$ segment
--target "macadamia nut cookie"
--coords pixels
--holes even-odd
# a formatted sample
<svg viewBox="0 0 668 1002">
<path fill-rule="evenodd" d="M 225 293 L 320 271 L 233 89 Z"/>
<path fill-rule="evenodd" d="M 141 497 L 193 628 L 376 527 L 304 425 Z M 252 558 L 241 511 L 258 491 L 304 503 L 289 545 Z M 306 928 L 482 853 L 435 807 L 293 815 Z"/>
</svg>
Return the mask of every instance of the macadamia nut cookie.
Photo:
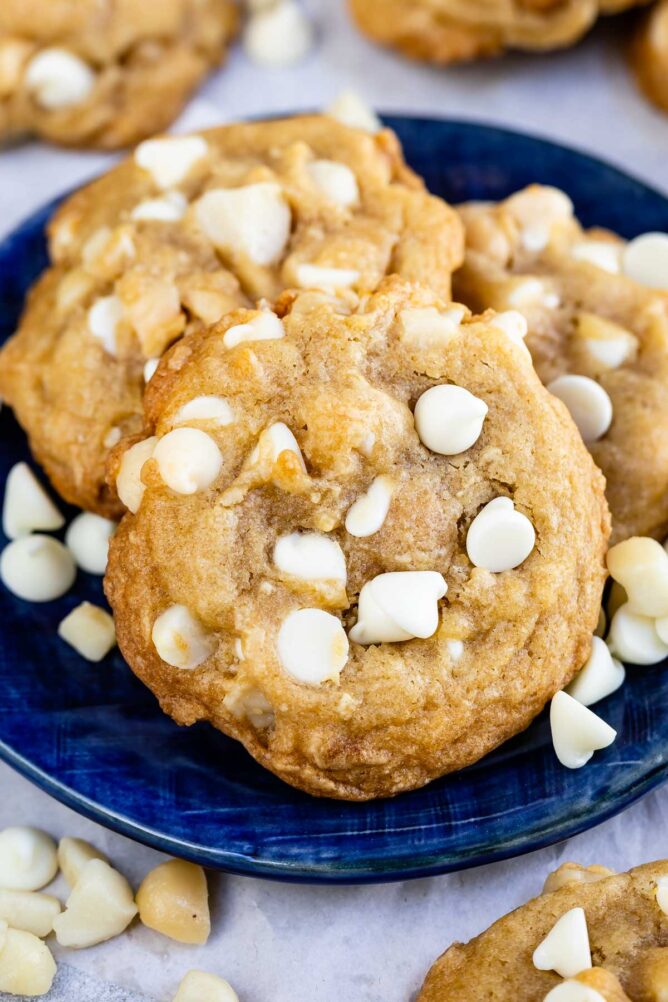
<svg viewBox="0 0 668 1002">
<path fill-rule="evenodd" d="M 558 880 L 548 881 L 543 894 L 504 917 L 467 944 L 455 943 L 437 960 L 428 975 L 417 1002 L 619 1002 L 658 1002 L 664 998 L 668 977 L 668 861 L 644 865 L 622 875 L 600 867 L 583 868 L 571 863 L 557 871 Z"/>
<path fill-rule="evenodd" d="M 397 794 L 475 761 L 526 725 L 586 661 L 599 612 L 609 523 L 602 482 L 564 406 L 541 386 L 524 347 L 507 334 L 502 317 L 471 318 L 463 307 L 441 301 L 429 290 L 393 277 L 371 296 L 310 291 L 284 294 L 274 312 L 241 310 L 178 343 L 163 358 L 147 394 L 145 439 L 115 456 L 116 473 L 135 514 L 126 515 L 112 541 L 105 589 L 115 612 L 119 646 L 132 668 L 157 696 L 164 710 L 184 725 L 205 719 L 243 743 L 258 761 L 288 782 L 314 794 L 358 800 Z M 276 337 L 258 336 L 270 321 Z"/>
<path fill-rule="evenodd" d="M 360 29 L 375 41 L 398 49 L 410 57 L 442 64 L 496 55 L 507 49 L 517 49 L 543 51 L 573 45 L 593 24 L 599 15 L 615 13 L 645 2 L 647 0 L 350 0 L 351 11 Z"/>
<path fill-rule="evenodd" d="M 154 139 L 139 145 L 132 158 L 67 200 L 49 226 L 51 266 L 33 289 L 17 334 L 0 353 L 0 393 L 29 435 L 34 454 L 64 498 L 107 517 L 121 513 L 118 498 L 105 484 L 106 455 L 124 437 L 142 430 L 142 394 L 165 347 L 184 334 L 214 322 L 233 307 L 274 300 L 286 287 L 372 291 L 387 273 L 395 272 L 409 279 L 422 278 L 444 296 L 449 294 L 451 272 L 463 259 L 463 237 L 460 219 L 443 201 L 427 194 L 421 181 L 405 166 L 396 136 L 387 130 L 371 136 L 323 116 L 223 127 L 200 135 Z M 237 334 L 238 339 L 276 338 L 278 321 L 260 313 L 252 330 Z"/>
<path fill-rule="evenodd" d="M 187 98 L 210 69 L 219 64 L 237 25 L 237 8 L 233 0 L 2 0 L 0 7 L 0 141 L 33 132 L 46 139 L 71 146 L 90 146 L 109 149 L 128 145 L 166 128 L 176 117 Z"/>
<path fill-rule="evenodd" d="M 497 204 L 471 204 L 461 208 L 467 231 L 467 257 L 456 279 L 456 295 L 473 309 L 520 310 L 528 322 L 527 344 L 540 379 L 567 405 L 607 483 L 607 496 L 613 519 L 613 542 L 635 535 L 651 535 L 663 539 L 668 531 L 668 236 L 648 233 L 628 243 L 605 230 L 583 230 L 574 216 L 571 200 L 558 189 L 534 185 Z"/>
<path fill-rule="evenodd" d="M 639 28 L 632 49 L 632 62 L 638 81 L 649 98 L 662 109 L 668 112 L 668 1 L 660 0 L 650 10 Z"/>
</svg>

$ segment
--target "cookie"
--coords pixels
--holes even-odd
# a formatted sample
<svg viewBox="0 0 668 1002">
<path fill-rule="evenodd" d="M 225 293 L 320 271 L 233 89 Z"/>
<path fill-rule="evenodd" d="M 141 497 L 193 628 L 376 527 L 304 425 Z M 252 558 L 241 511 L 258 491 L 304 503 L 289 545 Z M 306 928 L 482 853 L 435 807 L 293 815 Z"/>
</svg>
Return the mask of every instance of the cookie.
<svg viewBox="0 0 668 1002">
<path fill-rule="evenodd" d="M 63 145 L 111 149 L 128 145 L 166 128 L 177 116 L 192 91 L 212 68 L 220 63 L 237 25 L 237 8 L 233 0 L 55 0 L 2 0 L 0 7 L 0 142 L 29 132 Z"/>
<path fill-rule="evenodd" d="M 632 63 L 639 83 L 650 99 L 662 109 L 668 111 L 668 1 L 660 0 L 650 10 L 642 22 L 636 34 L 632 48 Z"/>
<path fill-rule="evenodd" d="M 523 346 L 507 332 L 516 316 L 475 318 L 418 285 L 392 277 L 371 297 L 336 297 L 320 292 L 286 293 L 274 313 L 240 310 L 209 329 L 186 337 L 165 355 L 146 396 L 147 438 L 115 456 L 119 492 L 136 514 L 126 516 L 112 542 L 106 584 L 123 656 L 172 717 L 182 725 L 205 719 L 241 742 L 259 762 L 289 783 L 317 795 L 356 800 L 394 795 L 475 761 L 527 725 L 586 660 L 599 613 L 609 523 L 602 482 L 565 408 L 540 385 Z M 269 326 L 274 339 L 259 339 Z"/>
<path fill-rule="evenodd" d="M 454 943 L 431 968 L 416 1002 L 620 1002 L 657 1002 L 664 997 L 668 978 L 668 862 L 660 860 L 618 875 L 599 867 L 584 868 L 567 863 L 569 880 L 556 882 L 559 889 L 546 892 L 502 918 L 468 944 Z M 557 874 L 565 878 L 563 866 Z M 558 922 L 558 933 L 550 935 Z"/>
<path fill-rule="evenodd" d="M 51 267 L 33 289 L 18 331 L 0 353 L 0 393 L 27 432 L 34 453 L 66 500 L 112 518 L 123 510 L 105 482 L 106 455 L 120 438 L 141 431 L 143 385 L 165 347 L 183 334 L 212 323 L 233 307 L 274 300 L 286 287 L 319 285 L 371 291 L 388 272 L 423 279 L 448 296 L 451 272 L 463 258 L 463 231 L 457 215 L 441 200 L 431 196 L 405 164 L 396 136 L 387 130 L 370 136 L 322 116 L 223 127 L 197 136 L 149 140 L 138 147 L 134 156 L 66 201 L 49 226 Z"/>
<path fill-rule="evenodd" d="M 497 55 L 508 49 L 544 51 L 572 45 L 587 32 L 600 14 L 617 13 L 647 0 L 350 0 L 351 11 L 360 29 L 374 41 L 393 47 L 413 58 L 443 64 Z"/>
<path fill-rule="evenodd" d="M 533 186 L 498 204 L 473 204 L 462 208 L 468 241 L 466 263 L 456 277 L 456 295 L 474 309 L 520 309 L 529 322 L 527 341 L 539 377 L 570 406 L 595 460 L 607 479 L 607 496 L 613 519 L 613 542 L 635 535 L 650 535 L 662 539 L 668 534 L 668 295 L 668 271 L 662 263 L 667 254 L 668 238 L 646 235 L 628 243 L 608 231 L 581 229 L 569 198 L 554 188 Z"/>
</svg>

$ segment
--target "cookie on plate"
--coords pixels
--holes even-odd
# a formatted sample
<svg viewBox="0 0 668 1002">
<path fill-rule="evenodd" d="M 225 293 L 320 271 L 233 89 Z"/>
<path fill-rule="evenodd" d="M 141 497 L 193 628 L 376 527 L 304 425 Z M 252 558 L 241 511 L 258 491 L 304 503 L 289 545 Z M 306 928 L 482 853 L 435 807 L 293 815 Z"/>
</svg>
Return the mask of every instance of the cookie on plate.
<svg viewBox="0 0 668 1002">
<path fill-rule="evenodd" d="M 600 14 L 615 13 L 643 3 L 648 0 L 350 0 L 352 13 L 360 29 L 373 40 L 398 49 L 410 57 L 442 64 L 496 55 L 507 49 L 548 50 L 572 45 L 590 28 Z"/>
<path fill-rule="evenodd" d="M 443 302 L 424 287 L 392 277 L 372 296 L 285 293 L 273 313 L 240 309 L 210 329 L 184 338 L 165 355 L 146 395 L 147 438 L 115 456 L 119 493 L 135 513 L 126 516 L 112 542 L 105 590 L 115 613 L 119 645 L 130 666 L 157 696 L 163 709 L 183 725 L 204 719 L 242 742 L 258 761 L 288 782 L 313 794 L 355 800 L 386 796 L 421 786 L 441 774 L 465 767 L 526 726 L 587 659 L 599 611 L 609 519 L 601 478 L 563 405 L 544 390 L 512 328 L 518 316 L 471 318 L 463 307 Z"/>
<path fill-rule="evenodd" d="M 128 145 L 166 128 L 177 116 L 187 98 L 210 69 L 219 64 L 237 25 L 237 8 L 233 0 L 2 0 L 0 7 L 0 142 L 29 132 L 61 144 L 109 149 Z"/>
<path fill-rule="evenodd" d="M 664 110 L 668 111 L 668 0 L 660 0 L 650 10 L 643 20 L 634 40 L 632 51 L 632 63 L 641 86 L 650 99 Z"/>
<path fill-rule="evenodd" d="M 668 340 L 668 237 L 648 234 L 629 243 L 605 230 L 583 230 L 574 216 L 571 200 L 557 189 L 535 185 L 498 204 L 472 204 L 461 209 L 467 232 L 467 257 L 456 279 L 456 295 L 473 309 L 520 309 L 528 321 L 527 344 L 541 380 L 569 406 L 596 462 L 605 475 L 615 542 L 633 535 L 650 535 L 663 539 L 668 533 Z"/>
<path fill-rule="evenodd" d="M 417 1002 L 661 1002 L 668 986 L 668 862 L 660 860 L 618 875 L 602 867 L 582 867 L 567 863 L 548 879 L 544 893 L 506 916 L 467 944 L 454 943 L 431 968 Z"/>
<path fill-rule="evenodd" d="M 18 331 L 0 353 L 0 393 L 27 432 L 35 455 L 65 499 L 106 516 L 123 510 L 104 482 L 107 453 L 120 438 L 141 431 L 143 386 L 165 348 L 184 333 L 212 323 L 233 307 L 276 298 L 286 287 L 324 286 L 368 292 L 389 272 L 424 280 L 448 296 L 451 272 L 463 258 L 463 228 L 454 210 L 430 194 L 405 164 L 396 136 L 387 130 L 371 135 L 349 128 L 324 115 L 224 127 L 196 136 L 148 140 L 125 162 L 66 201 L 48 227 L 52 265 L 33 289 Z"/>
</svg>

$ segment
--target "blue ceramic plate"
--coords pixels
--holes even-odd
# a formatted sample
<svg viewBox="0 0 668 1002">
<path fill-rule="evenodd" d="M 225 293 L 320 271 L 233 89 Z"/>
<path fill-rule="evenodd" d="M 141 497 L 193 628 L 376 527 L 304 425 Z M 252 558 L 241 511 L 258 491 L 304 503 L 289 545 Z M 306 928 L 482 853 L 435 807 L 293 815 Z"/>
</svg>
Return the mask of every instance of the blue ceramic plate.
<svg viewBox="0 0 668 1002">
<path fill-rule="evenodd" d="M 626 807 L 666 778 L 668 753 L 668 674 L 658 669 L 630 669 L 628 684 L 596 709 L 620 732 L 617 742 L 580 771 L 564 770 L 554 757 L 545 713 L 524 733 L 472 768 L 392 800 L 360 805 L 313 799 L 288 787 L 261 768 L 237 745 L 205 724 L 182 730 L 160 712 L 154 698 L 133 676 L 117 652 L 98 666 L 83 661 L 56 637 L 56 627 L 63 615 L 83 598 L 101 602 L 101 581 L 80 573 L 74 593 L 44 606 L 23 603 L 0 588 L 0 756 L 37 784 L 72 808 L 130 837 L 209 866 L 278 879 L 329 882 L 381 881 L 437 873 L 524 853 L 587 829 Z M 557 185 L 569 192 L 584 223 L 608 226 L 628 237 L 647 230 L 668 230 L 668 200 L 645 185 L 594 159 L 535 138 L 473 124 L 403 118 L 390 120 L 405 144 L 407 158 L 434 191 L 454 202 L 472 198 L 497 199 L 534 180 Z M 53 207 L 47 205 L 0 245 L 0 340 L 8 336 L 16 323 L 25 291 L 46 263 L 43 229 Z M 5 407 L 0 415 L 0 483 L 13 463 L 28 456 L 25 439 Z"/>
</svg>

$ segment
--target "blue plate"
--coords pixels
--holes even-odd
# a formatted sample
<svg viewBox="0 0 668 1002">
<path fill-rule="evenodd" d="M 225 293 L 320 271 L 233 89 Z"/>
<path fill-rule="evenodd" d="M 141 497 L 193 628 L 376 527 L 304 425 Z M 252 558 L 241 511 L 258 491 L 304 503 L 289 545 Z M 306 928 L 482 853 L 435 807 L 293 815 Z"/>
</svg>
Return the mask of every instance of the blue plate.
<svg viewBox="0 0 668 1002">
<path fill-rule="evenodd" d="M 65 804 L 104 825 L 157 848 L 214 867 L 257 876 L 317 882 L 357 882 L 402 879 L 453 870 L 523 853 L 555 842 L 605 820 L 666 779 L 668 752 L 668 674 L 656 669 L 630 669 L 628 683 L 596 709 L 620 732 L 617 742 L 580 771 L 565 770 L 555 760 L 545 713 L 524 733 L 472 768 L 390 801 L 358 805 L 313 799 L 288 787 L 255 764 L 240 746 L 205 724 L 182 730 L 160 712 L 154 698 L 134 677 L 117 652 L 98 666 L 85 662 L 56 637 L 57 622 L 82 598 L 101 602 L 101 581 L 80 573 L 73 594 L 47 605 L 26 604 L 0 589 L 0 756 Z M 569 192 L 584 223 L 609 226 L 630 238 L 643 230 L 668 230 L 668 200 L 645 185 L 590 157 L 535 138 L 474 124 L 400 118 L 388 120 L 404 142 L 408 161 L 425 177 L 430 188 L 450 200 L 497 199 L 534 180 L 556 185 Z M 8 336 L 16 323 L 25 291 L 46 263 L 43 229 L 54 206 L 46 206 L 0 245 L 0 340 Z M 5 407 L 0 415 L 0 483 L 13 463 L 28 456 L 25 439 Z"/>
</svg>

